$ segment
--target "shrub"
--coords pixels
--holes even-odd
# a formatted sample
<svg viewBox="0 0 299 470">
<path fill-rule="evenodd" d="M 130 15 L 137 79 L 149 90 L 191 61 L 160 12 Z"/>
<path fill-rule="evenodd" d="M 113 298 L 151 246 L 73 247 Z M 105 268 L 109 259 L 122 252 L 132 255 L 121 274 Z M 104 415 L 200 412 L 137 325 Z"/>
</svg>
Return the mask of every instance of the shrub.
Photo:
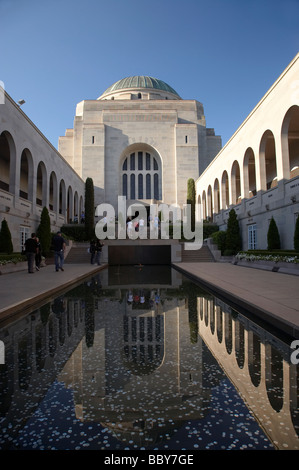
<svg viewBox="0 0 299 470">
<path fill-rule="evenodd" d="M 187 204 L 191 206 L 191 230 L 194 231 L 195 227 L 195 183 L 194 179 L 190 178 L 187 183 Z"/>
<path fill-rule="evenodd" d="M 269 250 L 281 249 L 280 248 L 280 238 L 278 229 L 275 221 L 273 217 L 272 215 L 272 217 L 269 226 L 267 235 L 268 249 Z"/>
<path fill-rule="evenodd" d="M 294 249 L 299 252 L 299 216 L 297 216 L 295 228 L 294 237 Z"/>
<path fill-rule="evenodd" d="M 0 236 L 0 252 L 9 254 L 13 253 L 13 247 L 11 235 L 7 222 L 4 218 L 1 225 Z"/>
<path fill-rule="evenodd" d="M 71 225 L 66 225 L 62 226 L 61 230 L 64 235 L 69 239 L 80 242 L 87 241 L 88 241 L 87 236 L 86 238 L 85 226 L 80 224 L 73 224 Z"/>
<path fill-rule="evenodd" d="M 95 237 L 94 218 L 94 187 L 92 178 L 88 177 L 86 180 L 85 185 L 85 226 L 86 236 L 87 240 L 91 240 Z"/>
<path fill-rule="evenodd" d="M 213 235 L 212 234 L 219 231 L 219 227 L 216 224 L 205 222 L 203 224 L 203 239 L 209 238 Z"/>
<path fill-rule="evenodd" d="M 229 216 L 227 224 L 226 241 L 224 254 L 228 256 L 237 254 L 242 248 L 242 243 L 240 233 L 239 225 L 236 213 L 234 209 L 230 209 Z"/>
<path fill-rule="evenodd" d="M 226 231 L 219 231 L 212 233 L 212 235 L 211 235 L 214 242 L 217 246 L 220 251 L 221 251 L 221 255 L 223 255 L 225 250 L 226 244 Z"/>
<path fill-rule="evenodd" d="M 42 254 L 45 256 L 49 255 L 51 244 L 52 239 L 51 232 L 51 226 L 49 213 L 47 208 L 45 206 L 42 211 L 40 219 L 40 223 L 39 225 L 36 233 L 41 245 Z"/>
</svg>

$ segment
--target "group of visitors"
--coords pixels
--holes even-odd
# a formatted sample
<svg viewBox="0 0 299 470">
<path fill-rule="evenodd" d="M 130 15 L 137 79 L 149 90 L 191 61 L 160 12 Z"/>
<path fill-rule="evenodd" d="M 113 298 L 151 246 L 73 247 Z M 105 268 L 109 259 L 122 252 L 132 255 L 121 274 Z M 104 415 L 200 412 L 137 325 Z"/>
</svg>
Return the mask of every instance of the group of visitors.
<svg viewBox="0 0 299 470">
<path fill-rule="evenodd" d="M 144 220 L 142 217 L 132 220 L 130 217 L 127 222 L 127 233 L 129 237 L 134 233 L 132 232 L 140 232 L 140 238 L 143 235 L 146 228 L 146 225 Z"/>
<path fill-rule="evenodd" d="M 90 260 L 91 264 L 95 264 L 100 265 L 101 263 L 101 256 L 102 248 L 104 245 L 98 238 L 97 240 L 93 240 L 91 241 L 89 251 L 91 255 L 91 259 Z"/>
<path fill-rule="evenodd" d="M 41 257 L 42 252 L 41 245 L 38 238 L 35 233 L 32 233 L 30 238 L 26 239 L 25 244 L 25 253 L 27 257 L 28 269 L 28 273 L 34 273 L 34 264 L 37 271 L 41 270 L 40 269 L 42 256 Z M 66 245 L 66 241 L 63 237 L 61 231 L 58 231 L 53 240 L 54 257 L 55 267 L 55 271 L 58 272 L 59 270 L 64 271 L 64 254 Z M 89 251 L 91 255 L 91 259 L 90 260 L 91 264 L 101 264 L 101 257 L 102 247 L 105 245 L 98 239 L 91 241 Z"/>
<path fill-rule="evenodd" d="M 81 214 L 80 223 L 83 224 L 85 223 L 85 215 L 83 211 Z M 74 218 L 74 222 L 76 225 L 79 221 L 78 214 L 75 214 Z"/>
<path fill-rule="evenodd" d="M 25 242 L 25 251 L 27 259 L 28 267 L 28 273 L 34 273 L 34 264 L 37 271 L 39 271 L 41 263 L 41 245 L 38 238 L 35 233 L 32 233 L 30 238 L 28 238 Z"/>
<path fill-rule="evenodd" d="M 27 259 L 28 269 L 28 273 L 34 273 L 34 264 L 36 271 L 40 270 L 42 255 L 42 248 L 39 239 L 36 234 L 37 233 L 32 233 L 30 238 L 26 239 L 25 244 L 25 252 Z M 64 266 L 64 254 L 66 243 L 59 230 L 55 236 L 54 235 L 53 242 L 54 253 L 55 269 L 57 273 L 59 270 L 64 271 L 63 264 Z"/>
<path fill-rule="evenodd" d="M 152 290 L 150 293 L 146 292 L 145 294 L 144 290 L 138 291 L 140 290 L 134 291 L 130 289 L 127 294 L 127 301 L 128 305 L 132 305 L 143 304 L 148 301 L 150 307 L 152 308 L 156 305 L 157 306 L 160 302 L 160 295 L 159 290 Z"/>
<path fill-rule="evenodd" d="M 146 222 L 142 217 L 133 219 L 133 221 L 130 217 L 127 222 L 127 233 L 130 239 L 133 235 L 135 231 L 140 233 L 140 237 L 141 239 L 144 235 L 146 238 L 147 224 L 150 228 L 150 231 L 155 233 L 158 234 L 160 223 L 159 217 L 157 215 L 155 216 L 149 215 L 147 223 Z"/>
</svg>

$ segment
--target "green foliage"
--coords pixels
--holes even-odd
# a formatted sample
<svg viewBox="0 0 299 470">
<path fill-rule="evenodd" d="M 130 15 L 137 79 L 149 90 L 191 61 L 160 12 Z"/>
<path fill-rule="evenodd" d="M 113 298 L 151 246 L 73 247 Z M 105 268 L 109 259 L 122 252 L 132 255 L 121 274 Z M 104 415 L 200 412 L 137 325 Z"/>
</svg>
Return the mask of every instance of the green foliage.
<svg viewBox="0 0 299 470">
<path fill-rule="evenodd" d="M 0 252 L 9 254 L 13 253 L 13 247 L 11 235 L 7 222 L 4 218 L 1 225 L 0 236 Z"/>
<path fill-rule="evenodd" d="M 45 206 L 42 211 L 40 219 L 40 223 L 39 225 L 36 233 L 41 245 L 42 254 L 45 256 L 49 255 L 52 240 L 51 229 L 50 218 L 48 210 Z"/>
<path fill-rule="evenodd" d="M 87 240 L 91 240 L 95 237 L 94 222 L 94 187 L 92 178 L 87 177 L 85 184 L 85 228 L 86 236 Z"/>
<path fill-rule="evenodd" d="M 215 244 L 217 245 L 218 249 L 219 250 L 221 251 L 221 255 L 225 255 L 224 254 L 226 247 L 226 238 L 227 232 L 225 231 L 219 231 L 212 233 L 212 235 L 211 236 Z"/>
<path fill-rule="evenodd" d="M 234 209 L 230 209 L 229 216 L 227 224 L 226 241 L 224 255 L 235 255 L 241 250 L 242 246 L 242 242 L 240 234 L 239 224 L 238 222 L 236 213 Z"/>
<path fill-rule="evenodd" d="M 206 222 L 204 222 L 203 225 L 203 239 L 209 238 L 213 235 L 212 234 L 219 231 L 219 227 L 215 224 L 210 223 Z"/>
<path fill-rule="evenodd" d="M 189 178 L 187 184 L 187 204 L 191 206 L 191 230 L 194 231 L 195 229 L 195 182 L 193 178 Z"/>
<path fill-rule="evenodd" d="M 77 224 L 73 224 L 69 225 L 66 225 L 62 226 L 61 230 L 64 235 L 66 236 L 66 238 L 74 240 L 79 242 L 88 241 L 88 239 L 86 236 L 85 225 Z"/>
<path fill-rule="evenodd" d="M 294 237 L 294 249 L 299 252 L 299 216 L 297 216 L 295 228 Z"/>
<path fill-rule="evenodd" d="M 16 264 L 20 262 L 26 261 L 26 256 L 19 253 L 14 253 L 10 254 L 0 254 L 0 266 L 6 265 L 11 263 Z"/>
<path fill-rule="evenodd" d="M 273 217 L 272 215 L 272 217 L 269 226 L 267 235 L 268 249 L 269 250 L 281 249 L 280 248 L 280 238 L 278 229 L 275 221 Z"/>
</svg>

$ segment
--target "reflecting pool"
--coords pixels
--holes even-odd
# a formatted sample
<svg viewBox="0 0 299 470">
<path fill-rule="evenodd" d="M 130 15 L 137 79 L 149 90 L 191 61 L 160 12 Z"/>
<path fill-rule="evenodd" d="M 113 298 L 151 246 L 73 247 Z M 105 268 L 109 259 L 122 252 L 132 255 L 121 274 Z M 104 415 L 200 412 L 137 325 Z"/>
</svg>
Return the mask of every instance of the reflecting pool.
<svg viewBox="0 0 299 470">
<path fill-rule="evenodd" d="M 170 267 L 109 267 L 58 297 L 49 299 L 37 309 L 12 322 L 1 322 L 0 339 L 5 344 L 5 364 L 0 365 L 0 448 L 19 450 L 89 449 L 108 450 L 178 450 L 299 449 L 299 424 L 298 401 L 299 368 L 290 361 L 290 342 L 276 333 L 267 331 L 253 319 L 234 309 Z"/>
</svg>

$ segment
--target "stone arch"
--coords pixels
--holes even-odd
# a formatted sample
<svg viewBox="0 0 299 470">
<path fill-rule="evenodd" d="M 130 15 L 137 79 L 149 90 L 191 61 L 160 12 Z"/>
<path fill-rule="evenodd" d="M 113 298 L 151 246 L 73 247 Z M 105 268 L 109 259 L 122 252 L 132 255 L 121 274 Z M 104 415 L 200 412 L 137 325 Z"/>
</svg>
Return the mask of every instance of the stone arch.
<svg viewBox="0 0 299 470">
<path fill-rule="evenodd" d="M 82 216 L 81 216 L 84 212 L 84 202 L 83 197 L 81 194 L 79 204 L 79 208 L 80 218 L 82 218 Z"/>
<path fill-rule="evenodd" d="M 256 387 L 260 386 L 261 380 L 261 339 L 252 331 L 248 331 L 248 349 L 247 353 L 248 359 L 248 368 L 252 384 Z"/>
<path fill-rule="evenodd" d="M 207 218 L 207 205 L 206 194 L 205 189 L 202 194 L 202 216 L 203 220 L 206 220 Z"/>
<path fill-rule="evenodd" d="M 299 437 L 299 364 L 291 364 L 290 369 L 289 383 L 290 397 L 290 413 L 295 432 Z"/>
<path fill-rule="evenodd" d="M 221 307 L 217 306 L 216 313 L 216 321 L 217 329 L 216 327 L 217 334 L 217 338 L 219 343 L 221 344 L 223 340 L 223 311 Z"/>
<path fill-rule="evenodd" d="M 295 105 L 290 108 L 287 112 L 283 120 L 281 134 L 282 150 L 283 168 L 285 169 L 284 173 L 286 178 L 293 178 L 299 175 L 299 106 Z"/>
<path fill-rule="evenodd" d="M 31 152 L 26 148 L 22 151 L 20 163 L 20 175 L 19 192 L 19 196 L 32 202 L 33 202 L 33 160 Z"/>
<path fill-rule="evenodd" d="M 66 213 L 66 187 L 65 182 L 63 179 L 60 181 L 59 188 L 59 214 L 60 214 L 65 217 Z"/>
<path fill-rule="evenodd" d="M 214 212 L 215 214 L 219 213 L 220 209 L 220 190 L 219 181 L 217 177 L 214 182 Z"/>
<path fill-rule="evenodd" d="M 222 209 L 228 209 L 229 205 L 229 180 L 227 171 L 225 170 L 222 175 L 221 184 L 221 193 Z"/>
<path fill-rule="evenodd" d="M 14 141 L 12 135 L 7 131 L 3 131 L 0 135 L 0 189 L 1 189 L 14 194 L 15 190 L 16 172 L 16 149 Z"/>
<path fill-rule="evenodd" d="M 277 186 L 277 166 L 276 157 L 275 140 L 272 131 L 268 130 L 264 132 L 260 143 L 259 158 L 260 165 L 261 185 L 261 189 L 267 190 Z"/>
<path fill-rule="evenodd" d="M 207 195 L 207 213 L 209 220 L 213 218 L 213 203 L 212 190 L 211 185 L 208 186 Z"/>
<path fill-rule="evenodd" d="M 224 331 L 225 345 L 227 353 L 230 354 L 232 353 L 232 346 L 233 332 L 232 328 L 233 326 L 232 322 L 232 318 L 231 314 L 227 313 L 224 316 Z"/>
<path fill-rule="evenodd" d="M 274 348 L 269 344 L 265 344 L 265 376 L 267 395 L 273 409 L 278 412 L 282 409 L 283 405 L 284 392 L 283 385 L 283 358 L 280 352 Z"/>
<path fill-rule="evenodd" d="M 73 194 L 73 190 L 71 186 L 68 187 L 67 196 L 67 222 L 71 222 L 73 221 L 74 213 Z"/>
<path fill-rule="evenodd" d="M 197 204 L 198 210 L 197 212 L 198 220 L 202 220 L 203 219 L 203 215 L 202 204 L 201 196 L 200 193 L 197 197 Z"/>
<path fill-rule="evenodd" d="M 243 169 L 244 191 L 244 198 L 250 198 L 256 195 L 256 176 L 255 159 L 254 152 L 250 146 L 246 151 L 244 156 L 243 165 Z"/>
<path fill-rule="evenodd" d="M 234 333 L 235 353 L 238 366 L 241 369 L 243 369 L 245 362 L 245 330 L 244 326 L 240 321 L 236 320 L 235 323 Z"/>
<path fill-rule="evenodd" d="M 56 172 L 52 171 L 50 176 L 49 189 L 49 206 L 50 210 L 57 212 L 58 208 L 58 200 L 57 202 L 58 196 L 58 186 Z"/>
<path fill-rule="evenodd" d="M 231 171 L 231 188 L 232 204 L 237 204 L 241 202 L 241 191 L 240 168 L 239 164 L 237 160 L 236 159 L 233 163 Z"/>
<path fill-rule="evenodd" d="M 130 200 L 162 200 L 163 188 L 162 176 L 163 172 L 162 164 L 162 160 L 159 154 L 152 146 L 141 142 L 139 143 L 135 143 L 127 147 L 121 154 L 119 163 L 120 167 L 120 177 L 119 186 L 120 190 L 119 194 L 121 194 Z"/>
<path fill-rule="evenodd" d="M 36 204 L 43 207 L 48 205 L 47 202 L 47 173 L 45 165 L 43 162 L 39 162 L 37 169 L 36 182 Z"/>
<path fill-rule="evenodd" d="M 76 221 L 78 222 L 79 220 L 79 215 L 80 217 L 79 210 L 79 200 L 78 193 L 79 192 L 75 191 L 74 196 L 74 216 Z"/>
</svg>

